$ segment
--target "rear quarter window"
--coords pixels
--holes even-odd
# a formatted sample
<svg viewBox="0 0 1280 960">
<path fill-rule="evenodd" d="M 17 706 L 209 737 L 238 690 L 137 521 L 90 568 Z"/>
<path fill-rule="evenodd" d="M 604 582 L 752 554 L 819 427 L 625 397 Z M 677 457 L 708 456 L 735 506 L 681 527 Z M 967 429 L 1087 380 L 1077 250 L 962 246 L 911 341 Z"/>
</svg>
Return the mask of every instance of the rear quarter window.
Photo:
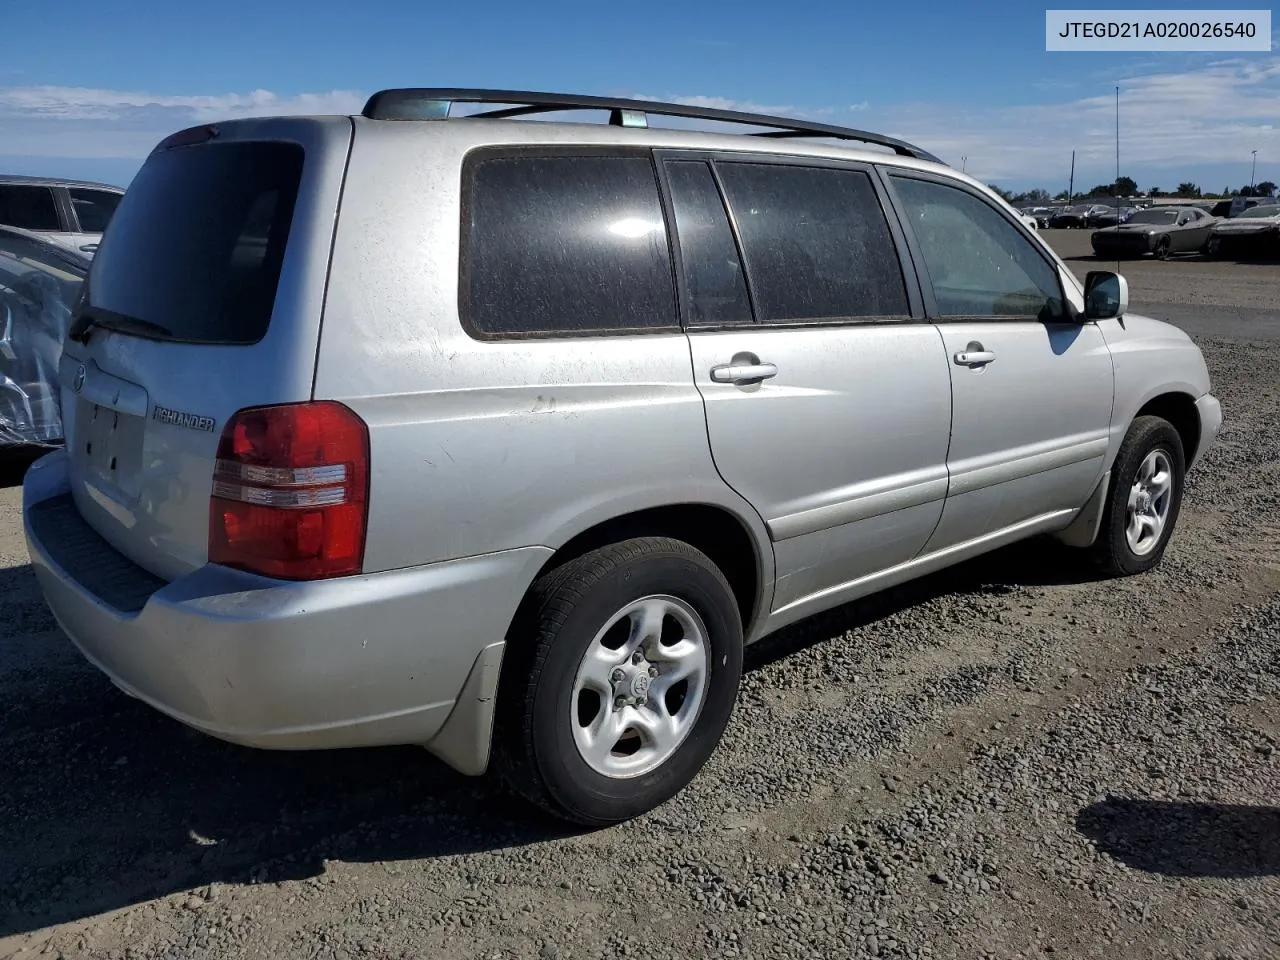
<svg viewBox="0 0 1280 960">
<path fill-rule="evenodd" d="M 653 162 L 647 155 L 623 156 L 521 154 L 479 154 L 469 159 L 464 176 L 463 228 L 459 307 L 464 327 L 480 338 L 601 334 L 678 329 L 671 257 Z"/>
<path fill-rule="evenodd" d="M 213 344 L 253 344 L 262 338 L 268 329 L 303 169 L 304 151 L 298 144 L 271 141 L 214 143 L 171 148 L 152 155 L 140 170 L 113 215 L 89 276 L 89 308 L 102 312 L 108 326 L 112 313 L 164 329 L 166 339 Z"/>
</svg>

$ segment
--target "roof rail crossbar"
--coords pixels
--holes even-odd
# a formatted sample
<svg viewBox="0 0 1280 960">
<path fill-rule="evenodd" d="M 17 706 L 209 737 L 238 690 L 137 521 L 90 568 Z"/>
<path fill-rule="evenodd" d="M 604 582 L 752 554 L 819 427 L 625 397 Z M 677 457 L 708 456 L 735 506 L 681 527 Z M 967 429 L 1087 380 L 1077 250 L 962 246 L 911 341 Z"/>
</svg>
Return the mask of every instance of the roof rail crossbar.
<svg viewBox="0 0 1280 960">
<path fill-rule="evenodd" d="M 937 157 L 905 141 L 853 128 L 770 115 L 665 102 L 540 92 L 459 88 L 399 88 L 379 91 L 370 97 L 361 113 L 371 119 L 400 120 L 444 119 L 453 103 L 506 104 L 504 108 L 471 114 L 468 118 L 502 119 L 561 111 L 604 110 L 609 112 L 611 125 L 644 127 L 647 114 L 731 123 L 750 126 L 778 128 L 752 135 L 779 138 L 818 137 L 858 141 L 888 148 L 899 155 L 940 163 Z"/>
</svg>

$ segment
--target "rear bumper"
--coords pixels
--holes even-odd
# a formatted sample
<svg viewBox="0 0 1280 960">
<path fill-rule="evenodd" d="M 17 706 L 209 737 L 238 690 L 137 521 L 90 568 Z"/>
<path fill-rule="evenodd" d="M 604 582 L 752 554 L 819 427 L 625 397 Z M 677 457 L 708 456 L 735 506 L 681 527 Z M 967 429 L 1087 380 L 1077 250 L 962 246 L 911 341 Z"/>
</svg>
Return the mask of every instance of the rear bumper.
<svg viewBox="0 0 1280 960">
<path fill-rule="evenodd" d="M 1186 465 L 1186 469 L 1190 469 L 1198 462 L 1209 447 L 1215 442 L 1223 424 L 1223 417 L 1220 402 L 1213 394 L 1206 394 L 1196 401 L 1196 406 L 1200 422 L 1200 441 L 1196 451 L 1190 462 Z"/>
<path fill-rule="evenodd" d="M 487 758 L 487 741 L 473 748 L 485 756 L 457 756 L 458 730 L 488 729 L 486 719 L 471 715 L 491 709 L 494 660 L 519 601 L 551 550 L 534 547 L 396 571 L 310 583 L 280 582 L 211 565 L 170 583 L 159 581 L 111 548 L 80 518 L 68 493 L 65 454 L 56 451 L 34 464 L 24 483 L 23 521 L 31 561 L 53 615 L 77 647 L 119 687 L 183 723 L 224 740 L 257 747 L 303 749 L 431 743 L 448 725 L 446 759 L 466 772 L 479 772 Z M 483 660 L 486 693 L 481 702 L 469 699 Z"/>
</svg>

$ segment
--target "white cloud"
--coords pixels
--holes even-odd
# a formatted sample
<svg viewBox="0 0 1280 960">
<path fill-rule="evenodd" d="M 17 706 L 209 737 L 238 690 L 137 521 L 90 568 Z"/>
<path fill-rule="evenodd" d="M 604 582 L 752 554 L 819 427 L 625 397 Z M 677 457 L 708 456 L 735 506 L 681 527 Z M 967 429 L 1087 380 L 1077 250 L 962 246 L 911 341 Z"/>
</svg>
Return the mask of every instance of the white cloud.
<svg viewBox="0 0 1280 960">
<path fill-rule="evenodd" d="M 1280 158 L 1280 56 L 1256 55 L 1234 59 L 1169 57 L 1130 61 L 1127 74 L 1114 67 L 1107 73 L 1081 73 L 1064 89 L 1051 80 L 1026 79 L 1044 102 L 1032 105 L 992 106 L 973 101 L 960 106 L 923 103 L 889 104 L 863 101 L 836 107 L 761 103 L 718 95 L 633 95 L 640 99 L 669 100 L 693 106 L 845 122 L 909 140 L 953 163 L 967 155 L 967 171 L 987 181 L 1065 181 L 1071 150 L 1076 150 L 1077 181 L 1103 182 L 1114 176 L 1114 84 L 1121 86 L 1121 172 L 1144 183 L 1191 176 L 1194 169 L 1223 164 L 1246 166 L 1252 149 L 1259 152 L 1259 179 L 1280 179 L 1273 173 Z M 266 90 L 206 95 L 182 95 L 43 85 L 0 85 L 0 156 L 141 159 L 165 135 L 194 124 L 244 116 L 358 112 L 367 96 L 363 92 L 343 90 L 285 95 Z M 1072 91 L 1096 90 L 1097 96 L 1071 98 Z M 1142 72 L 1157 63 L 1167 64 L 1161 73 Z"/>
<path fill-rule="evenodd" d="M 636 99 L 674 103 L 707 109 L 736 111 L 774 115 L 793 116 L 814 112 L 790 104 L 780 105 L 769 105 L 723 97 L 698 95 L 662 96 L 635 94 Z"/>
<path fill-rule="evenodd" d="M 283 95 L 264 90 L 213 95 L 161 95 L 142 92 L 45 85 L 0 86 L 0 126 L 6 133 L 0 140 L 0 155 L 93 158 L 143 158 L 161 138 L 186 126 L 247 116 L 352 113 L 360 111 L 366 96 L 351 90 Z"/>
<path fill-rule="evenodd" d="M 967 155 L 967 171 L 985 180 L 1065 179 L 1073 148 L 1076 152 L 1077 184 L 1082 173 L 1105 183 L 1115 176 L 1115 86 L 1120 85 L 1120 133 L 1121 173 L 1143 181 L 1162 172 L 1232 163 L 1246 165 L 1254 148 L 1274 165 L 1280 157 L 1280 57 L 1215 61 L 1187 71 L 1136 75 L 1099 85 L 1099 95 L 1032 106 L 944 108 L 927 104 L 900 105 L 883 111 L 883 131 L 916 143 L 951 162 Z"/>
</svg>

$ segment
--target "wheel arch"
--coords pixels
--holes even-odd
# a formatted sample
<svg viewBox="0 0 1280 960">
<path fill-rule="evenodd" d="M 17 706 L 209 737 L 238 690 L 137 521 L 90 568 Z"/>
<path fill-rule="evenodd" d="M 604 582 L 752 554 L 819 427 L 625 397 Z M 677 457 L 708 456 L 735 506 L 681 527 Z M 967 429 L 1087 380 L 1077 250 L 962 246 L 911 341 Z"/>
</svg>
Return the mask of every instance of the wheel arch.
<svg viewBox="0 0 1280 960">
<path fill-rule="evenodd" d="M 722 505 L 703 502 L 690 502 L 656 506 L 632 510 L 595 523 L 566 537 L 534 578 L 534 583 L 547 573 L 599 547 L 631 538 L 658 536 L 684 541 L 704 553 L 723 573 L 734 593 L 742 620 L 744 636 L 750 639 L 754 627 L 765 620 L 771 600 L 774 556 L 762 523 L 758 525 Z"/>
<path fill-rule="evenodd" d="M 1136 412 L 1130 422 L 1146 415 L 1157 416 L 1169 422 L 1178 433 L 1183 447 L 1184 463 L 1189 465 L 1196 459 L 1201 439 L 1201 427 L 1200 418 L 1195 399 L 1189 394 L 1181 391 L 1174 390 L 1161 393 L 1147 400 Z"/>
</svg>

